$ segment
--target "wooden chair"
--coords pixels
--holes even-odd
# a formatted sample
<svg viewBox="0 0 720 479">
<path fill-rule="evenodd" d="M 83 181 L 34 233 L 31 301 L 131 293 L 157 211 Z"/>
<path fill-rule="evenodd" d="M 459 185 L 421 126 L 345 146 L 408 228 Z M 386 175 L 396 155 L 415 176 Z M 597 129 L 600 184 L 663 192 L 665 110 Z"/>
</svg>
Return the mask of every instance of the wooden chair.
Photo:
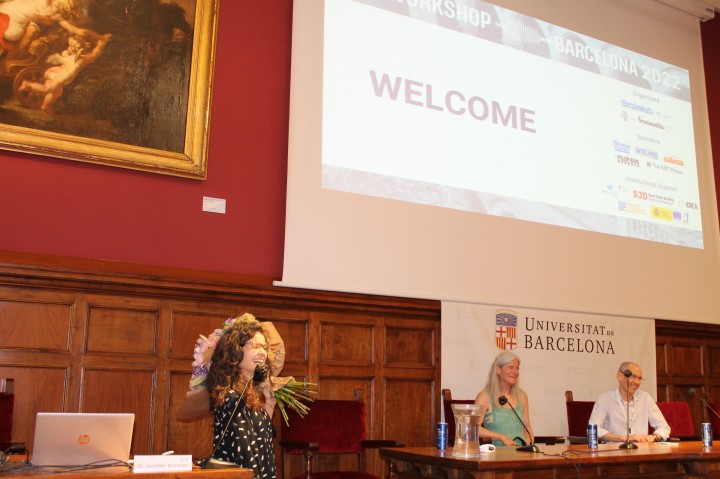
<svg viewBox="0 0 720 479">
<path fill-rule="evenodd" d="M 455 433 L 456 432 L 454 414 L 452 408 L 452 404 L 474 404 L 474 400 L 454 400 L 450 389 L 442 389 L 441 393 L 442 397 L 444 415 L 445 421 L 448 426 L 448 446 L 451 447 L 454 445 Z"/>
<path fill-rule="evenodd" d="M 594 405 L 594 401 L 576 401 L 574 400 L 572 391 L 565 391 L 567 420 L 568 426 L 568 439 L 570 443 L 581 443 L 586 442 L 587 434 L 587 427 Z"/>
<path fill-rule="evenodd" d="M 405 444 L 390 440 L 365 440 L 366 421 L 364 403 L 354 400 L 317 400 L 309 404 L 310 412 L 303 418 L 293 411 L 288 411 L 289 425 L 281 420 L 281 436 L 280 444 L 284 459 L 289 455 L 303 455 L 303 474 L 295 477 L 298 479 L 329 479 L 333 478 L 360 479 L 380 479 L 365 471 L 365 451 L 370 448 L 389 447 L 401 447 Z M 316 471 L 318 464 L 314 458 L 332 455 L 350 457 L 354 455 L 357 459 L 356 467 L 352 470 Z M 343 460 L 339 459 L 332 464 L 337 465 L 341 464 Z"/>
<path fill-rule="evenodd" d="M 443 403 L 443 408 L 445 417 L 445 421 L 448 425 L 448 446 L 452 447 L 454 445 L 455 433 L 455 424 L 454 415 L 452 409 L 452 404 L 474 404 L 474 400 L 460 400 L 452 398 L 452 394 L 450 389 L 443 389 L 441 392 Z M 560 436 L 539 436 L 535 435 L 535 444 L 544 444 L 551 445 L 564 443 L 565 438 Z M 480 441 L 482 443 L 484 439 L 481 436 Z M 487 442 L 492 442 L 488 440 L 485 440 Z"/>
<path fill-rule="evenodd" d="M 13 379 L 0 378 L 0 452 L 4 451 L 11 445 L 13 428 L 14 393 L 13 388 Z"/>
<path fill-rule="evenodd" d="M 688 402 L 681 401 L 676 402 L 656 402 L 665 419 L 670 427 L 672 436 L 668 439 L 675 441 L 688 440 L 698 441 L 699 437 L 695 432 L 693 420 Z"/>
<path fill-rule="evenodd" d="M 714 438 L 720 436 L 720 417 L 717 416 L 720 415 L 720 402 L 714 401 L 709 401 L 708 406 L 711 410 L 707 410 L 707 421 L 703 419 L 701 422 L 710 422 L 712 427 L 713 434 Z"/>
</svg>

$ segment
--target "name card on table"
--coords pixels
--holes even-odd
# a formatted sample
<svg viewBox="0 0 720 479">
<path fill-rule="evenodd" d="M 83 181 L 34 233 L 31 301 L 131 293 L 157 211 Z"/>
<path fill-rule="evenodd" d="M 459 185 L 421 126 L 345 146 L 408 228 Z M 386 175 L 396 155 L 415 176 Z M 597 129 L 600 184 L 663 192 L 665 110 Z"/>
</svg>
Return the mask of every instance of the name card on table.
<svg viewBox="0 0 720 479">
<path fill-rule="evenodd" d="M 133 463 L 133 473 L 140 473 L 173 472 L 184 471 L 192 471 L 192 455 L 135 455 Z"/>
</svg>

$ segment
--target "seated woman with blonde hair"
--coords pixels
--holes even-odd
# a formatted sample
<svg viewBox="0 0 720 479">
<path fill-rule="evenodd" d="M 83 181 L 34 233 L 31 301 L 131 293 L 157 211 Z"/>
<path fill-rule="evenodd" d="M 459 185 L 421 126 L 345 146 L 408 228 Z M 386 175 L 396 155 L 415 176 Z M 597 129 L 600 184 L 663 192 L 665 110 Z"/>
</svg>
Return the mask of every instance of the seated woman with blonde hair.
<svg viewBox="0 0 720 479">
<path fill-rule="evenodd" d="M 532 444 L 534 440 L 534 436 L 530 422 L 529 403 L 527 395 L 519 386 L 520 358 L 508 350 L 499 354 L 495 359 L 490 369 L 486 386 L 476 397 L 475 404 L 480 406 L 480 417 L 483 421 L 479 431 L 479 436 L 492 439 L 493 444 L 497 446 L 506 446 Z M 529 432 L 530 437 L 514 412 L 521 417 Z M 508 401 L 501 404 L 500 397 L 505 397 Z"/>
</svg>

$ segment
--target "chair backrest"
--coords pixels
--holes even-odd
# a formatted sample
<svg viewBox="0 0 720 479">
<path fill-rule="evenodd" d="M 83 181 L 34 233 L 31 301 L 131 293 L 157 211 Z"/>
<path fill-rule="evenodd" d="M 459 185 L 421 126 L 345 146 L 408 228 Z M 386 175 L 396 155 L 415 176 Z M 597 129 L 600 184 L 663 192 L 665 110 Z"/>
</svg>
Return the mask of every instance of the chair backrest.
<svg viewBox="0 0 720 479">
<path fill-rule="evenodd" d="M 665 419 L 670 427 L 672 437 L 689 438 L 696 439 L 692 415 L 688 403 L 683 401 L 673 402 L 658 402 L 657 404 Z"/>
<path fill-rule="evenodd" d="M 365 429 L 366 425 L 364 403 L 353 400 L 317 400 L 309 404 L 310 411 L 302 418 L 293 410 L 288 411 L 288 424 L 281 420 L 281 440 L 303 442 L 310 441 L 320 443 L 320 448 L 315 454 L 363 453 L 361 441 L 365 439 Z M 291 453 L 296 453 L 299 451 L 287 451 Z"/>
<path fill-rule="evenodd" d="M 455 423 L 454 414 L 452 408 L 452 404 L 474 404 L 474 400 L 454 400 L 450 389 L 444 389 L 441 391 L 445 421 L 448 425 L 448 446 L 454 446 L 455 430 Z"/>
<path fill-rule="evenodd" d="M 387 447 L 396 446 L 395 441 L 365 441 L 366 420 L 364 403 L 357 400 L 317 400 L 309 404 L 310 411 L 302 418 L 293 410 L 288 411 L 288 425 L 281 419 L 281 432 L 280 443 L 283 453 L 283 477 L 291 477 L 288 473 L 296 468 L 293 461 L 286 462 L 286 453 L 293 456 L 303 455 L 302 474 L 296 476 L 292 474 L 296 479 L 381 479 L 370 472 L 367 473 L 365 451 L 367 447 L 385 447 L 385 445 L 375 444 L 388 442 Z"/>
<path fill-rule="evenodd" d="M 565 391 L 566 401 L 566 406 L 568 429 L 568 436 L 587 436 L 587 427 L 595 402 L 593 401 L 576 401 L 574 400 L 572 391 Z"/>
<path fill-rule="evenodd" d="M 707 415 L 712 426 L 713 435 L 720 434 L 720 417 L 717 416 L 720 415 L 720 402 L 710 401 L 709 406 L 712 410 L 707 410 Z"/>
<path fill-rule="evenodd" d="M 4 446 L 6 444 L 12 442 L 13 417 L 14 403 L 13 380 L 11 379 L 0 378 L 0 445 Z M 2 447 L 1 452 L 6 447 Z"/>
</svg>

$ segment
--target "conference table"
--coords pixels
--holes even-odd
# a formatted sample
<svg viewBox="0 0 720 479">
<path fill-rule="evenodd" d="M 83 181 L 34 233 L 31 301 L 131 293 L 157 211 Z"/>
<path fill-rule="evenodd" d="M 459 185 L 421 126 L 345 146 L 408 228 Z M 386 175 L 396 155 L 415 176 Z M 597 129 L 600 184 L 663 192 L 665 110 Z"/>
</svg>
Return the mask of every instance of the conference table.
<svg viewBox="0 0 720 479">
<path fill-rule="evenodd" d="M 388 479 L 516 479 L 523 478 L 542 479 L 581 478 L 585 479 L 611 477 L 615 479 L 656 478 L 720 478 L 720 443 L 710 447 L 703 447 L 702 442 L 683 442 L 639 444 L 637 449 L 620 449 L 618 444 L 601 444 L 597 450 L 589 451 L 587 444 L 579 445 L 560 444 L 551 446 L 538 444 L 539 453 L 519 452 L 512 447 L 498 447 L 494 453 L 482 454 L 476 458 L 465 459 L 460 457 L 454 457 L 452 448 L 442 451 L 429 447 L 384 448 L 379 451 L 387 465 Z"/>
<path fill-rule="evenodd" d="M 192 471 L 174 472 L 152 472 L 134 473 L 129 467 L 111 467 L 98 469 L 76 470 L 64 470 L 57 468 L 23 468 L 15 458 L 11 458 L 11 462 L 14 467 L 9 467 L 6 463 L 0 470 L 0 476 L 9 479 L 20 478 L 43 479 L 88 479 L 92 478 L 107 479 L 253 479 L 254 474 L 252 469 L 239 468 L 221 469 L 201 469 L 194 466 Z"/>
</svg>

